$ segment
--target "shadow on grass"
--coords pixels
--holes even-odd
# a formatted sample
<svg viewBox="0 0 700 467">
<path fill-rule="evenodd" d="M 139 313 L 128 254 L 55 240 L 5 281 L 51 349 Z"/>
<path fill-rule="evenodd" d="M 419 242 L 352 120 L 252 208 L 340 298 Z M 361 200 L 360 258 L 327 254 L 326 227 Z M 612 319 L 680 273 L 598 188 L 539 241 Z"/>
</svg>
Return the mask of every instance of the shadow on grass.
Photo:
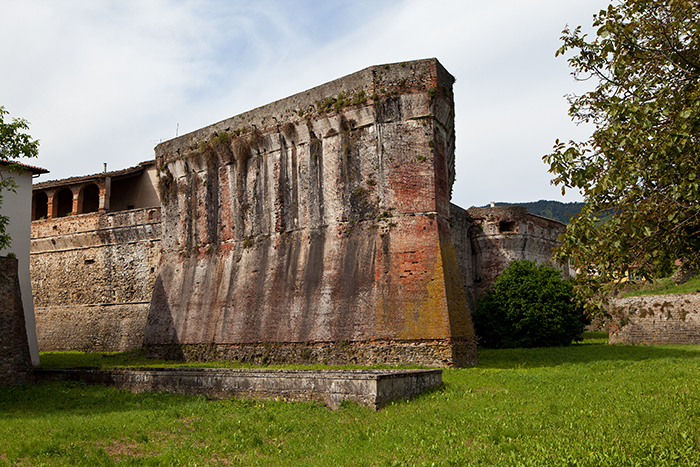
<svg viewBox="0 0 700 467">
<path fill-rule="evenodd" d="M 87 416 L 106 413 L 161 410 L 167 411 L 177 417 L 178 408 L 199 400 L 204 400 L 204 396 L 185 396 L 172 393 L 144 393 L 136 394 L 123 390 L 71 381 L 47 381 L 34 384 L 26 384 L 18 386 L 0 387 L 0 424 L 3 417 L 16 415 L 24 417 L 44 417 L 56 413 L 68 413 L 78 416 Z"/>
<path fill-rule="evenodd" d="M 118 366 L 170 366 L 182 362 L 178 362 L 150 359 L 144 356 L 140 348 L 135 350 L 122 352 L 89 352 L 71 351 L 49 352 L 42 352 L 40 356 L 41 363 L 41 367 L 45 369 L 54 369 L 70 367 L 81 367 L 104 368 Z"/>
<path fill-rule="evenodd" d="M 604 361 L 625 361 L 630 362 L 661 359 L 673 359 L 694 360 L 700 365 L 700 345 L 668 345 L 662 346 L 593 344 L 585 343 L 562 347 L 519 349 L 487 349 L 479 348 L 478 368 L 512 369 L 519 368 L 536 368 L 549 367 L 570 364 L 583 364 Z"/>
</svg>

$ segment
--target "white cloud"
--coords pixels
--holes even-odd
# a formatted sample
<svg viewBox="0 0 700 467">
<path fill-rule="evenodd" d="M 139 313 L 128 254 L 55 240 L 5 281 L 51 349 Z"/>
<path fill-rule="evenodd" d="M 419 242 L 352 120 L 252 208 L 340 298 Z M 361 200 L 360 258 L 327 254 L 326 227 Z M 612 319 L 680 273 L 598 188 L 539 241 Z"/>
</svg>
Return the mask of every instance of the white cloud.
<svg viewBox="0 0 700 467">
<path fill-rule="evenodd" d="M 0 75 L 0 105 L 31 122 L 31 133 L 42 141 L 39 163 L 51 170 L 50 179 L 101 171 L 103 161 L 116 170 L 153 157 L 153 145 L 174 136 L 177 124 L 181 134 L 375 64 L 436 56 L 456 78 L 458 182 L 454 198 L 460 205 L 483 204 L 491 200 L 518 201 L 557 197 L 558 189 L 549 187 L 549 176 L 541 160 L 556 138 L 584 134 L 569 125 L 563 94 L 575 89 L 563 59 L 553 57 L 564 24 L 588 24 L 595 10 L 608 4 L 603 0 L 501 0 L 489 2 L 461 1 L 313 2 L 265 1 L 261 2 L 125 0 L 95 2 L 28 0 L 4 3 L 0 23 L 0 52 L 5 72 Z"/>
</svg>

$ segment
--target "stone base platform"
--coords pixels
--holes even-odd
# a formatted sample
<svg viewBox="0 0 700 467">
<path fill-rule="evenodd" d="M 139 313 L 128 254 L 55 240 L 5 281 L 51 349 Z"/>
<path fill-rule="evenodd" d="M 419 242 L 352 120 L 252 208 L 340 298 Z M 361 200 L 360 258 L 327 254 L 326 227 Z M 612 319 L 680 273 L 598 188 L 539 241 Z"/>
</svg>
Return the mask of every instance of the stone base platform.
<svg viewBox="0 0 700 467">
<path fill-rule="evenodd" d="M 217 399 L 234 397 L 273 398 L 296 401 L 318 401 L 332 409 L 337 409 L 343 401 L 347 400 L 378 409 L 395 400 L 411 398 L 425 391 L 439 387 L 442 383 L 442 370 L 437 369 L 423 370 L 309 370 L 287 369 L 234 369 L 212 368 L 124 368 L 104 370 L 87 368 L 56 369 L 36 369 L 34 373 L 36 382 L 51 380 L 80 381 L 90 384 L 106 385 L 135 392 L 164 391 L 190 395 L 195 394 Z"/>
</svg>

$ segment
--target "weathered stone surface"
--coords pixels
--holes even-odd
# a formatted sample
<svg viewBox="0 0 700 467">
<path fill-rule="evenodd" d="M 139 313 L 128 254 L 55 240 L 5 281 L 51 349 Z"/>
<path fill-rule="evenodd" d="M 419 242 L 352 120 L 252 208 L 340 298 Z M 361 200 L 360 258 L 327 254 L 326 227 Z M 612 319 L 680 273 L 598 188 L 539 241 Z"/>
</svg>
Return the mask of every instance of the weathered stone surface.
<svg viewBox="0 0 700 467">
<path fill-rule="evenodd" d="M 261 363 L 418 363 L 439 366 L 476 364 L 476 351 L 469 309 L 513 258 L 547 262 L 564 225 L 512 207 L 462 209 L 448 203 L 454 178 L 454 108 L 451 77 L 435 59 L 373 67 L 226 120 L 157 146 L 156 159 L 122 170 L 35 184 L 32 211 L 32 274 L 41 350 L 127 351 L 145 343 L 147 353 L 191 360 L 231 359 Z"/>
<path fill-rule="evenodd" d="M 471 347 L 465 343 L 461 345 L 449 340 L 427 341 L 394 341 L 343 342 L 265 343 L 231 344 L 186 344 L 152 345 L 144 348 L 144 354 L 149 357 L 164 360 L 195 361 L 238 361 L 257 365 L 276 364 L 301 364 L 320 363 L 330 365 L 374 365 L 379 364 L 396 365 L 408 362 L 419 361 L 426 365 L 437 367 L 448 366 L 455 361 L 477 362 L 472 360 Z"/>
<path fill-rule="evenodd" d="M 160 255 L 160 207 L 114 213 L 98 212 L 32 222 L 31 271 L 39 347 L 43 351 L 59 350 L 122 351 L 141 347 Z"/>
<path fill-rule="evenodd" d="M 455 250 L 463 281 L 463 285 L 471 311 L 476 307 L 476 301 L 474 293 L 474 255 L 472 249 L 472 236 L 475 232 L 473 220 L 466 210 L 454 204 L 450 204 L 450 226 Z"/>
<path fill-rule="evenodd" d="M 14 385 L 29 381 L 31 377 L 32 366 L 27 336 L 18 275 L 18 260 L 14 258 L 0 257 L 0 385 Z"/>
<path fill-rule="evenodd" d="M 474 221 L 471 234 L 471 241 L 474 267 L 473 271 L 474 293 L 475 299 L 478 300 L 512 260 L 529 260 L 538 263 L 552 263 L 552 251 L 559 244 L 557 238 L 566 231 L 566 226 L 557 221 L 528 213 L 523 206 L 498 206 L 481 208 L 471 207 L 467 211 Z M 564 275 L 571 275 L 569 269 L 567 265 L 563 269 Z"/>
<path fill-rule="evenodd" d="M 163 206 L 163 251 L 145 336 L 146 346 L 214 344 L 221 346 L 262 343 L 397 342 L 410 343 L 437 342 L 469 349 L 447 365 L 474 364 L 476 351 L 467 298 L 449 224 L 449 195 L 454 176 L 453 78 L 434 59 L 368 68 L 352 75 L 240 115 L 156 146 Z M 433 360 L 427 354 L 412 361 Z"/>
<path fill-rule="evenodd" d="M 337 409 L 343 401 L 349 400 L 378 409 L 395 400 L 411 398 L 425 391 L 439 387 L 442 383 L 442 370 L 309 370 L 263 369 L 179 368 L 125 368 L 106 370 L 76 369 L 50 370 L 38 370 L 35 377 L 39 381 L 55 379 L 81 381 L 91 384 L 107 385 L 136 392 L 157 391 L 167 391 L 182 394 L 199 394 L 218 399 L 234 397 L 275 398 L 298 401 L 318 401 L 333 409 Z"/>
<path fill-rule="evenodd" d="M 611 299 L 608 310 L 612 317 L 608 323 L 609 337 L 609 343 L 638 344 L 700 344 L 700 293 L 651 295 Z"/>
</svg>

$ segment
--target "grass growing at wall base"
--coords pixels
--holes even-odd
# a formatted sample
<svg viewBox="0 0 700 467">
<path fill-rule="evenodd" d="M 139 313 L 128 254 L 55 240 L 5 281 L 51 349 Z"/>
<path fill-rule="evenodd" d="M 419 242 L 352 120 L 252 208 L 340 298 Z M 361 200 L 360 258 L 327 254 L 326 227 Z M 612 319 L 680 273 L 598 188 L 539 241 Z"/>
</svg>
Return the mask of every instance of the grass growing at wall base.
<svg viewBox="0 0 700 467">
<path fill-rule="evenodd" d="M 679 466 L 700 464 L 700 346 L 639 346 L 607 345 L 601 336 L 588 334 L 584 343 L 562 348 L 481 350 L 479 367 L 444 370 L 444 388 L 414 399 L 395 403 L 377 412 L 349 403 L 336 412 L 315 404 L 244 400 L 209 401 L 201 397 L 187 397 L 170 394 L 139 394 L 72 383 L 51 383 L 0 389 L 0 465 L 174 465 L 467 466 L 505 465 L 524 466 Z"/>
<path fill-rule="evenodd" d="M 660 279 L 653 282 L 639 284 L 638 289 L 625 292 L 621 296 L 626 297 L 646 295 L 655 295 L 672 294 L 685 293 L 700 292 L 700 276 L 696 276 L 683 284 L 677 285 L 669 278 Z"/>
<path fill-rule="evenodd" d="M 75 367 L 86 367 L 102 369 L 117 367 L 172 367 L 195 368 L 260 368 L 260 366 L 248 363 L 228 361 L 189 362 L 160 360 L 152 359 L 144 356 L 140 349 L 122 352 L 84 352 L 74 351 L 42 352 L 40 356 L 41 367 L 45 369 L 53 369 Z M 376 365 L 372 366 L 346 365 L 338 365 L 332 366 L 317 364 L 295 365 L 268 365 L 264 368 L 279 368 L 312 369 L 316 368 L 357 369 L 369 368 L 378 369 L 389 369 L 428 368 L 423 365 Z"/>
</svg>

